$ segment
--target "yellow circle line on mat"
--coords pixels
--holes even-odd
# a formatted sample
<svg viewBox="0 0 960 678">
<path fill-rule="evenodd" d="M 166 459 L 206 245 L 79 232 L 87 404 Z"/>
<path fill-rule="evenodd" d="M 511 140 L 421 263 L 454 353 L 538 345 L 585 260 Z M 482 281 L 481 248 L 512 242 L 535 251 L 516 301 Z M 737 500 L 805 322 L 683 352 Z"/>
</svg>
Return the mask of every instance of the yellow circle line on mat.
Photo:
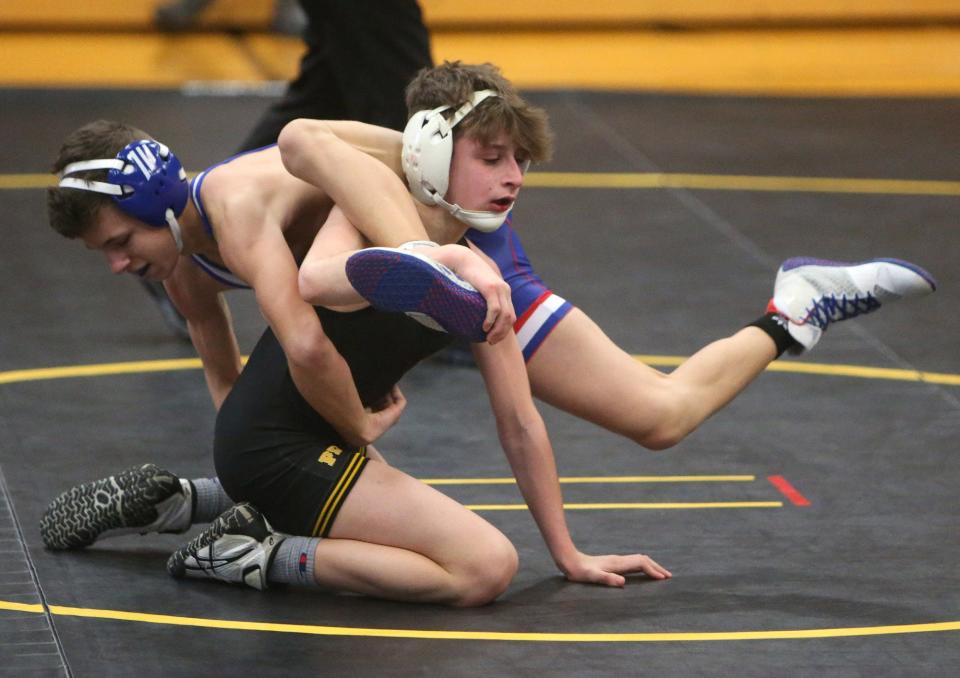
<svg viewBox="0 0 960 678">
<path fill-rule="evenodd" d="M 510 641 L 519 642 L 691 642 L 746 640 L 772 640 L 853 637 L 956 631 L 960 630 L 960 621 L 884 626 L 760 631 L 684 632 L 614 633 L 561 633 L 527 632 L 465 631 L 347 627 L 214 619 L 52 605 L 47 608 L 51 615 L 218 629 L 303 634 L 307 635 L 442 640 Z M 0 609 L 42 613 L 46 610 L 40 605 L 25 605 L 0 600 Z"/>
<path fill-rule="evenodd" d="M 202 368 L 198 358 L 185 358 L 52 367 L 16 370 L 0 372 L 0 384 L 68 378 L 89 377 L 196 369 Z M 766 369 L 770 371 L 830 376 L 907 381 L 946 385 L 960 385 L 960 374 L 938 373 L 904 369 L 837 364 L 824 364 L 787 361 L 773 362 Z M 688 358 L 682 356 L 634 355 L 636 359 L 652 366 L 666 367 L 679 365 Z"/>
</svg>

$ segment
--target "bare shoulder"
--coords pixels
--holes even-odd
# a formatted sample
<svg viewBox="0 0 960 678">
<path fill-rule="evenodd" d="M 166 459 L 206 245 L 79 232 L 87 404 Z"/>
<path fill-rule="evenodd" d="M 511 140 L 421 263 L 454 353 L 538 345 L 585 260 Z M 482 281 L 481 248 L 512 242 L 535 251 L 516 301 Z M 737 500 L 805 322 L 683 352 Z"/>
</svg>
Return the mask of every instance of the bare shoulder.
<svg viewBox="0 0 960 678">
<path fill-rule="evenodd" d="M 265 225 L 268 216 L 277 212 L 276 203 L 282 200 L 291 187 L 284 184 L 290 180 L 276 159 L 258 158 L 253 162 L 243 162 L 244 157 L 218 168 L 205 179 L 202 189 L 204 206 L 217 242 L 224 256 L 223 248 L 238 241 L 245 242 Z"/>
</svg>

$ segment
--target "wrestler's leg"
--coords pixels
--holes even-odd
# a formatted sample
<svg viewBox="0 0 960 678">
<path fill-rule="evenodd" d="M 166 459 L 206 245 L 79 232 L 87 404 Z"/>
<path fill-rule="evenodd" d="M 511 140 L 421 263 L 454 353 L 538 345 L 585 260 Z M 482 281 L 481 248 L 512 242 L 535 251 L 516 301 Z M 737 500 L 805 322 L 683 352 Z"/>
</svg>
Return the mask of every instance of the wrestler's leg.
<svg viewBox="0 0 960 678">
<path fill-rule="evenodd" d="M 436 603 L 457 606 L 475 606 L 491 602 L 506 589 L 517 570 L 517 552 L 502 533 L 465 507 L 396 469 L 372 460 L 357 468 L 357 455 L 343 455 L 344 476 L 337 474 L 336 487 L 349 487 L 351 468 L 358 474 L 346 497 L 338 502 L 336 493 L 317 496 L 325 504 L 319 518 L 308 518 L 316 536 L 308 537 L 310 527 L 278 534 L 256 506 L 244 502 L 225 511 L 204 530 L 172 554 L 166 568 L 176 578 L 198 578 L 245 584 L 261 590 L 275 583 L 313 584 L 332 589 L 403 601 Z M 293 511 L 298 522 L 315 511 L 303 499 L 302 489 L 292 488 L 286 501 L 272 508 L 273 512 Z M 323 515 L 336 516 L 328 533 L 322 522 Z M 281 525 L 292 517 L 273 513 Z"/>
<path fill-rule="evenodd" d="M 504 591 L 516 572 L 518 560 L 514 547 L 499 530 L 459 503 L 404 473 L 371 460 L 344 502 L 327 538 L 320 541 L 316 551 L 314 572 L 317 583 L 334 589 L 351 591 L 389 599 L 467 606 L 489 603 Z"/>
<path fill-rule="evenodd" d="M 776 345 L 767 334 L 754 327 L 747 327 L 729 337 L 707 345 L 670 373 L 666 374 L 640 362 L 621 349 L 581 310 L 574 308 L 557 325 L 533 354 L 527 366 L 533 392 L 540 399 L 563 410 L 630 438 L 651 449 L 664 449 L 677 443 L 738 394 L 776 357 Z"/>
</svg>

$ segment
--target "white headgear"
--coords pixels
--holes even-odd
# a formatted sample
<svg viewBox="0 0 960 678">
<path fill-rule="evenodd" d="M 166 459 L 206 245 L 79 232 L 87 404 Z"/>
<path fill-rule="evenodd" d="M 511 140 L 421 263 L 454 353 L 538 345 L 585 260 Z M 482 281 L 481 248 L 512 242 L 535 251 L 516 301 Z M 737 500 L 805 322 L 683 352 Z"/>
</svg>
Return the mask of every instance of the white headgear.
<svg viewBox="0 0 960 678">
<path fill-rule="evenodd" d="M 448 187 L 453 148 L 453 128 L 488 97 L 500 96 L 494 90 L 481 90 L 475 92 L 470 100 L 457 109 L 449 121 L 443 115 L 451 106 L 444 106 L 415 113 L 408 122 L 403 133 L 402 165 L 410 189 L 415 198 L 426 205 L 439 205 L 468 226 L 484 232 L 492 232 L 501 226 L 509 213 L 509 209 L 500 212 L 490 211 L 467 210 L 443 200 Z"/>
</svg>

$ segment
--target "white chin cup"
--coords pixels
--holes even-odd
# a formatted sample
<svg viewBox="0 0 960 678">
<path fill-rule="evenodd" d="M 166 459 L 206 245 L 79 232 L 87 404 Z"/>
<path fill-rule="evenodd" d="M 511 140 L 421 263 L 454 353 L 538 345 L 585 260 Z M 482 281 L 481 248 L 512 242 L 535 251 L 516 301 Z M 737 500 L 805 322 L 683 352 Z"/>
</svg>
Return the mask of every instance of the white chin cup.
<svg viewBox="0 0 960 678">
<path fill-rule="evenodd" d="M 505 210 L 501 212 L 472 210 L 465 210 L 458 205 L 446 202 L 439 196 L 435 194 L 431 197 L 442 207 L 458 220 L 472 228 L 482 232 L 489 233 L 496 231 L 505 221 L 512 207 L 513 203 Z"/>
</svg>

